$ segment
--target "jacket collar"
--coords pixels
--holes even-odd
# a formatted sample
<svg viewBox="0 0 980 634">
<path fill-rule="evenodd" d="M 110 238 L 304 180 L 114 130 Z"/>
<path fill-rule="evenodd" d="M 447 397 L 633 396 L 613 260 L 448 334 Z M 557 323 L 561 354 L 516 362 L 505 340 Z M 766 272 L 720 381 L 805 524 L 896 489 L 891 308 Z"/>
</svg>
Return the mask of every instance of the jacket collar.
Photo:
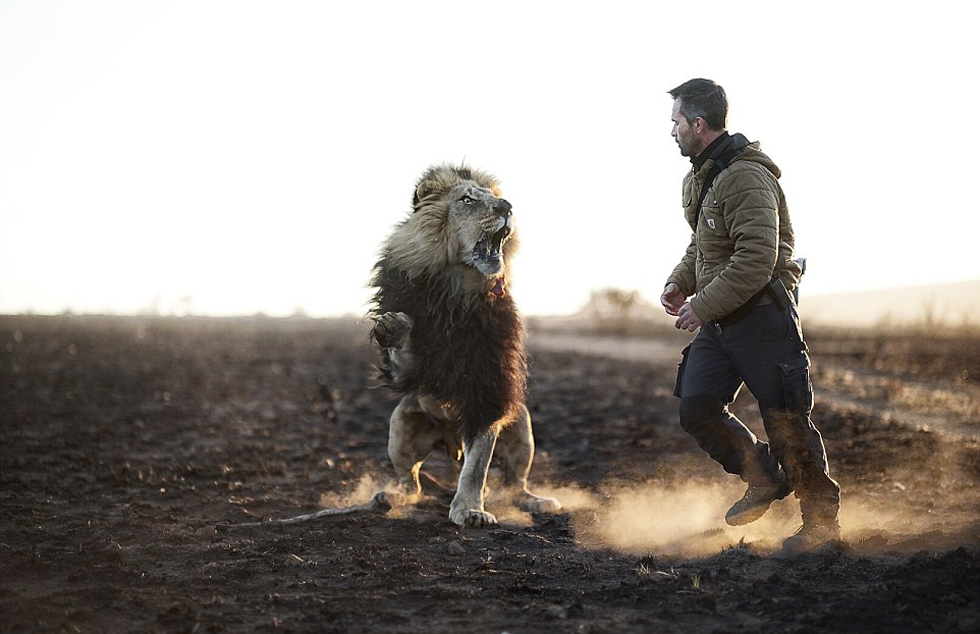
<svg viewBox="0 0 980 634">
<path fill-rule="evenodd" d="M 721 147 L 730 137 L 729 132 L 725 131 L 718 137 L 697 156 L 691 159 L 693 166 L 693 172 L 698 172 L 707 160 L 712 157 L 713 153 Z"/>
</svg>

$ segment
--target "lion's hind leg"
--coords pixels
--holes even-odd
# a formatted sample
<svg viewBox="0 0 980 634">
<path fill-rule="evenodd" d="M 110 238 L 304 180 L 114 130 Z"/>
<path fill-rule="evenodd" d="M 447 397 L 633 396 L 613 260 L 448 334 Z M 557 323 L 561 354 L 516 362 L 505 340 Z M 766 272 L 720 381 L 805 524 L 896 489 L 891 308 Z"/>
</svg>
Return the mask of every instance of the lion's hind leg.
<svg viewBox="0 0 980 634">
<path fill-rule="evenodd" d="M 531 493 L 528 487 L 528 478 L 534 457 L 534 442 L 530 416 L 526 407 L 522 406 L 517 419 L 500 432 L 496 455 L 503 474 L 504 485 L 509 489 L 516 505 L 527 512 L 554 512 L 561 509 L 561 503 L 553 498 L 539 496 Z"/>
<path fill-rule="evenodd" d="M 443 441 L 442 431 L 419 407 L 415 395 L 409 394 L 404 397 L 392 413 L 390 420 L 388 444 L 388 453 L 397 478 L 396 489 L 378 492 L 374 497 L 374 501 L 395 507 L 416 504 L 422 497 L 420 474 L 422 464 L 431 451 Z"/>
</svg>

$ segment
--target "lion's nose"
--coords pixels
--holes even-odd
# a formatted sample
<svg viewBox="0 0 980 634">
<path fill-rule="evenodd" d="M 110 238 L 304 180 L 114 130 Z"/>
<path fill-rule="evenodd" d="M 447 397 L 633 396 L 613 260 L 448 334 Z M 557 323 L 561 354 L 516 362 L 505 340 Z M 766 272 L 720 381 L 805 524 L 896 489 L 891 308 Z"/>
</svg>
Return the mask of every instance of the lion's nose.
<svg viewBox="0 0 980 634">
<path fill-rule="evenodd" d="M 512 205 L 507 201 L 502 199 L 493 206 L 493 211 L 505 219 L 511 218 L 512 214 Z"/>
</svg>

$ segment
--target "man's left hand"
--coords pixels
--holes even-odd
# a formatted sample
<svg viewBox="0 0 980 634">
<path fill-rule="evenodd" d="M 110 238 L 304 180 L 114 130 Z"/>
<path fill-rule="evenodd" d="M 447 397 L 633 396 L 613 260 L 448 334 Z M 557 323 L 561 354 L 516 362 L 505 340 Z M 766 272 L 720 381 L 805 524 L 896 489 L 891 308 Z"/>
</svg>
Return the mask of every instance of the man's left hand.
<svg viewBox="0 0 980 634">
<path fill-rule="evenodd" d="M 675 327 L 679 329 L 694 332 L 703 325 L 702 321 L 698 316 L 689 302 L 685 302 L 678 312 L 678 318 L 675 322 Z"/>
</svg>

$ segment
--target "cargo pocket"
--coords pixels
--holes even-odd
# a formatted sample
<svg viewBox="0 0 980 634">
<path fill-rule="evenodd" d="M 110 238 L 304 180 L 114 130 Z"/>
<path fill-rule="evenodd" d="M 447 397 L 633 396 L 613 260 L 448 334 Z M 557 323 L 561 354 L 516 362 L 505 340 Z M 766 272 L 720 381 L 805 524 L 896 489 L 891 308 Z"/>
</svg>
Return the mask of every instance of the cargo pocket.
<svg viewBox="0 0 980 634">
<path fill-rule="evenodd" d="M 797 356 L 786 361 L 776 362 L 781 368 L 785 411 L 795 414 L 809 414 L 814 404 L 814 399 L 812 385 L 809 373 L 810 360 L 806 352 L 802 352 Z"/>
<path fill-rule="evenodd" d="M 673 393 L 675 397 L 681 398 L 682 382 L 683 376 L 691 346 L 690 344 L 682 350 L 682 359 L 678 364 L 677 376 L 676 377 L 674 391 Z"/>
</svg>

